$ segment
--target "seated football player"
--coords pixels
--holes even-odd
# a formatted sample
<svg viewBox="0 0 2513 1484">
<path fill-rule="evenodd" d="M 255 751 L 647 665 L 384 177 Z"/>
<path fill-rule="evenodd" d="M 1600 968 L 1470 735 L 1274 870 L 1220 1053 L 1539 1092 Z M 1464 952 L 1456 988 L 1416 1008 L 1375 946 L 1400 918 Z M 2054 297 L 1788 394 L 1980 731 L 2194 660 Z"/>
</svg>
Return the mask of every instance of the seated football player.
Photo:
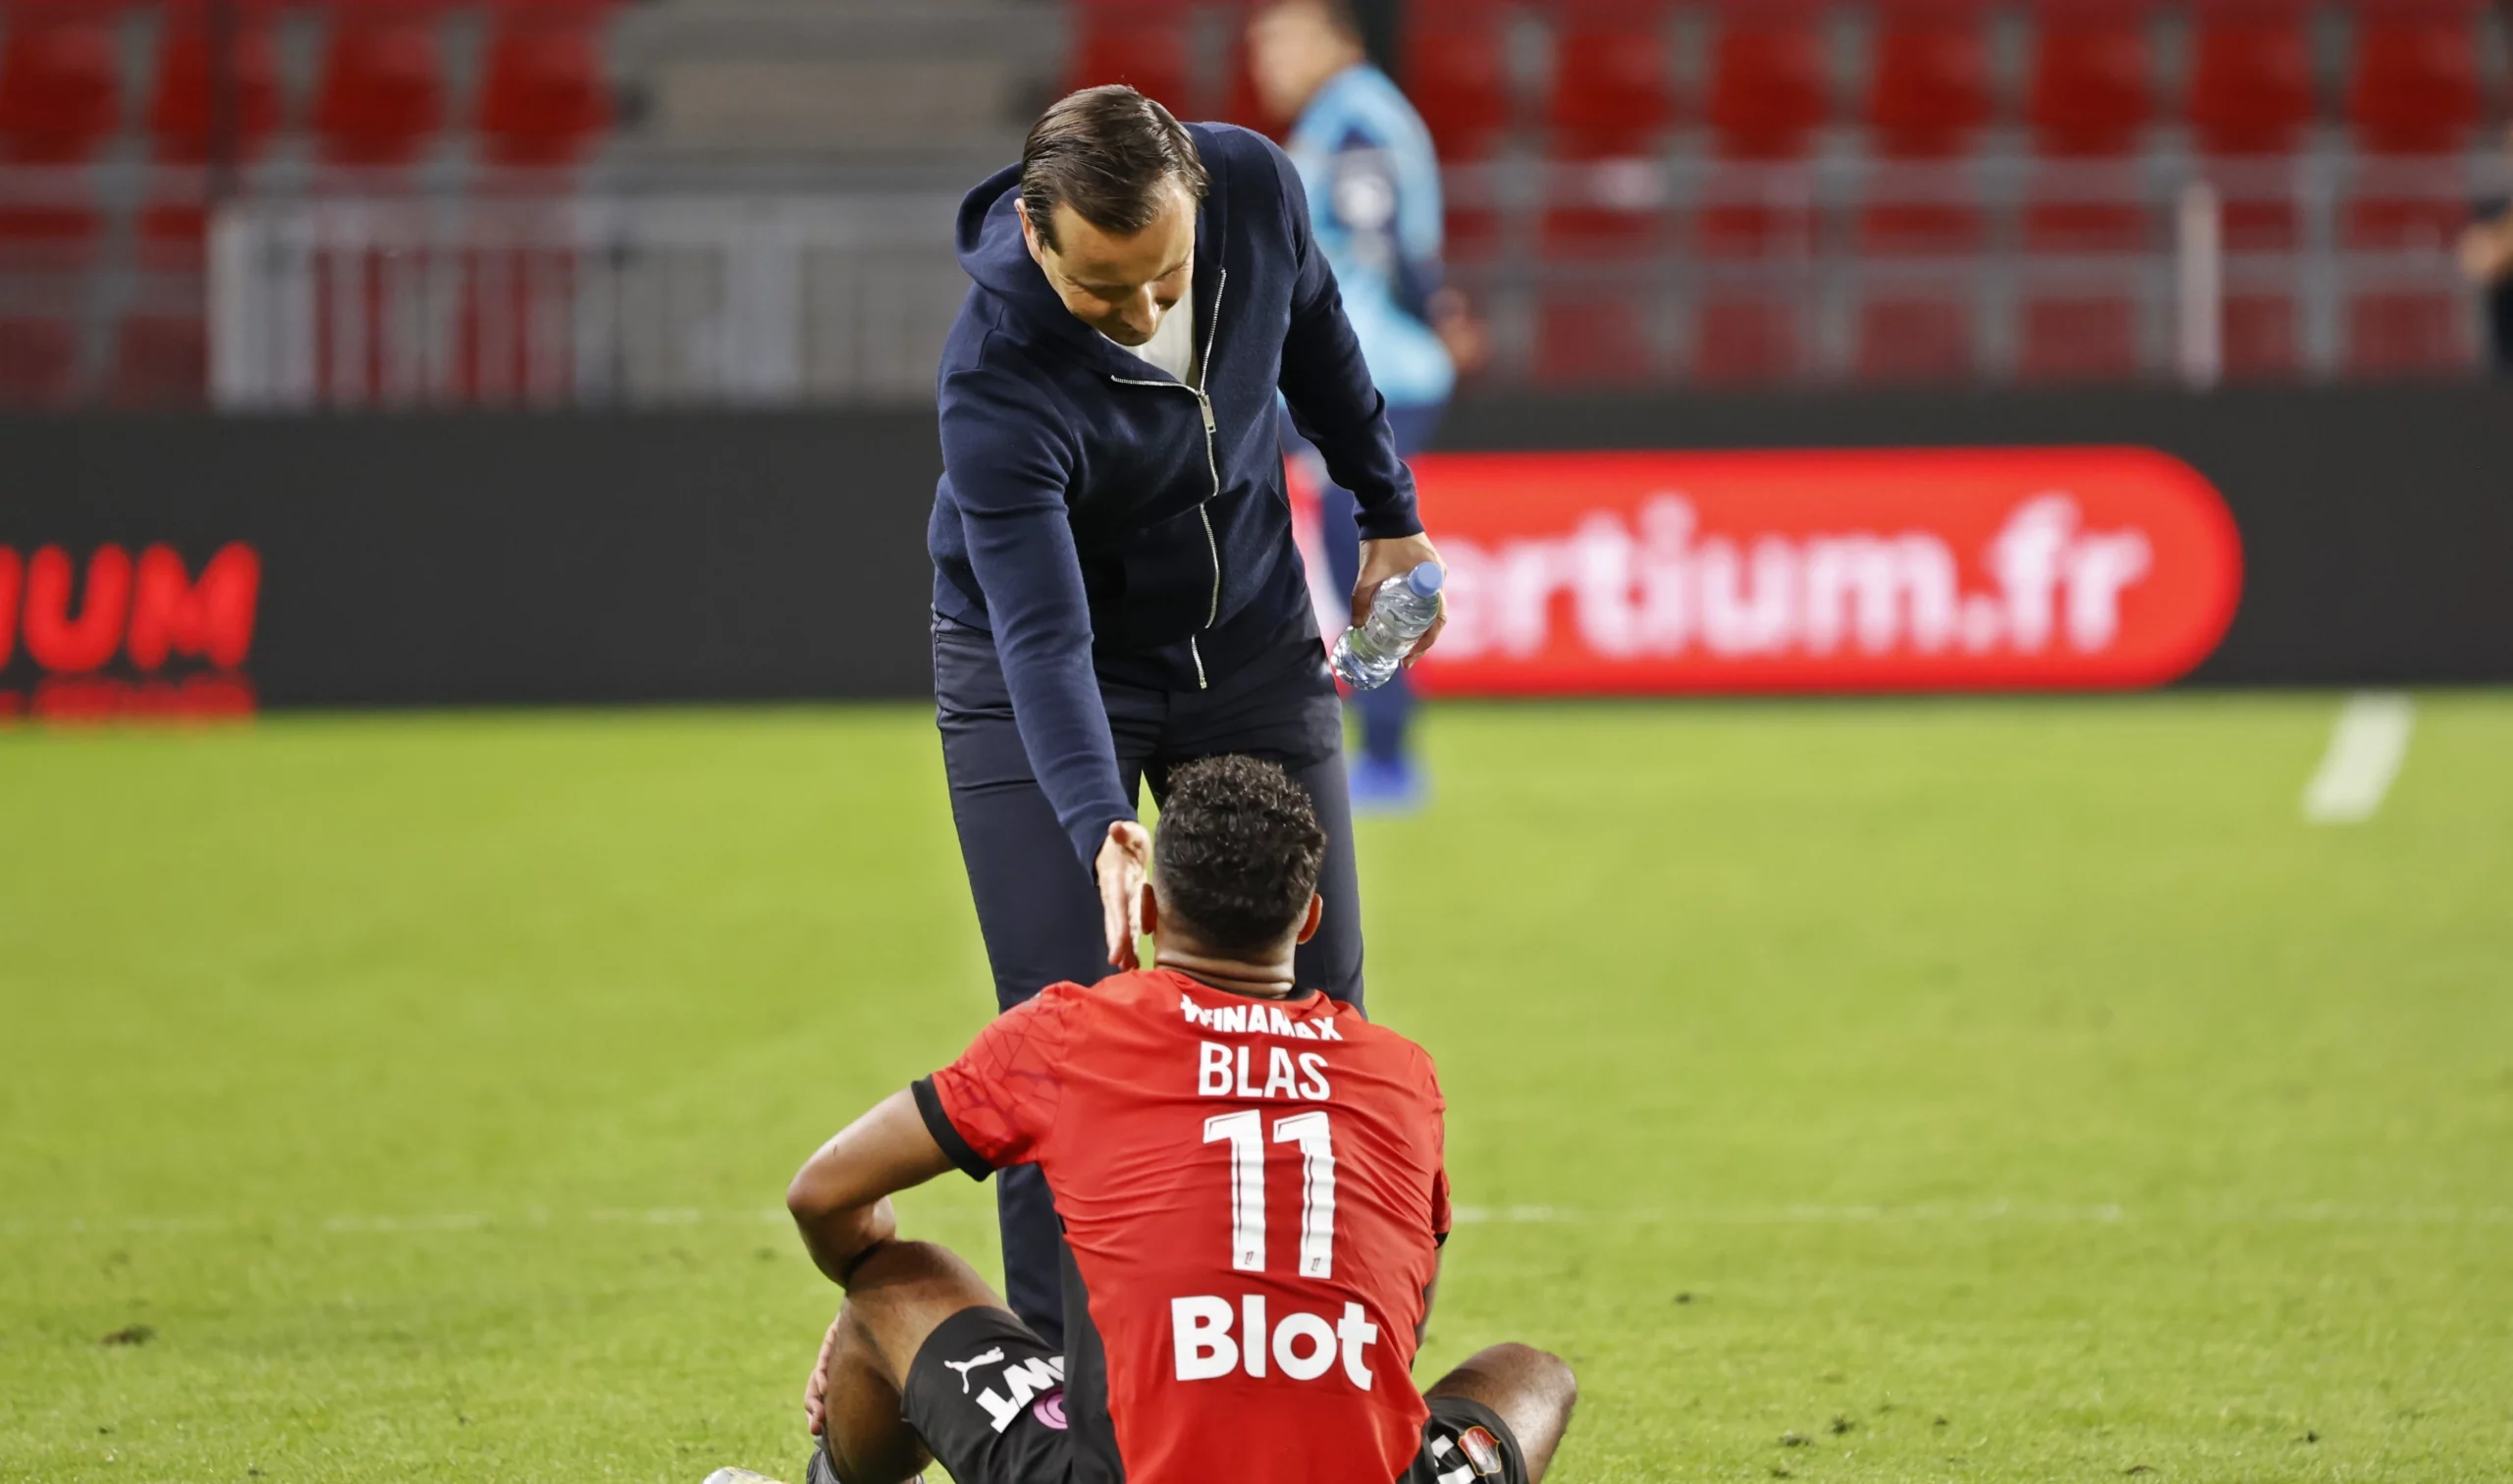
<svg viewBox="0 0 2513 1484">
<path fill-rule="evenodd" d="M 1295 989 L 1292 953 L 1320 920 L 1315 885 L 1325 843 L 1307 795 L 1273 763 L 1226 756 L 1181 766 L 1169 776 L 1143 916 L 1156 947 L 1152 968 L 1084 986 L 1059 983 L 994 1021 L 957 1062 L 877 1105 L 816 1152 L 793 1181 L 787 1201 L 814 1260 L 846 1294 L 806 1389 L 813 1484 L 901 1484 L 937 1459 L 960 1484 L 1538 1484 L 1570 1421 L 1577 1386 L 1561 1359 L 1523 1345 L 1500 1345 L 1472 1355 L 1422 1393 L 1411 1376 L 1450 1222 L 1441 1093 L 1427 1053 L 1320 992 Z M 1066 1353 L 1043 1345 L 962 1259 L 941 1246 L 899 1239 L 889 1196 L 959 1168 L 976 1179 L 1023 1162 L 1041 1167 L 1065 1232 Z M 724 1469 L 710 1484 L 760 1478 Z"/>
</svg>

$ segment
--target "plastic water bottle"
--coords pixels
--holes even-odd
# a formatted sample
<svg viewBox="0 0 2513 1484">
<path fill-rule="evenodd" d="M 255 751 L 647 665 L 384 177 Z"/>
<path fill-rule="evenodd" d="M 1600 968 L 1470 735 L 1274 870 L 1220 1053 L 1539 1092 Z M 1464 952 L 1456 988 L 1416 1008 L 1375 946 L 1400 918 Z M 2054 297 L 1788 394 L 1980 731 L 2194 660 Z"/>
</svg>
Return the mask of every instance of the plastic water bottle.
<svg viewBox="0 0 2513 1484">
<path fill-rule="evenodd" d="M 1398 673 L 1407 655 L 1437 617 L 1444 571 L 1437 563 L 1425 561 L 1402 576 L 1390 578 L 1376 591 L 1366 621 L 1344 630 L 1333 648 L 1330 663 L 1336 675 L 1356 691 L 1373 690 L 1385 684 Z"/>
</svg>

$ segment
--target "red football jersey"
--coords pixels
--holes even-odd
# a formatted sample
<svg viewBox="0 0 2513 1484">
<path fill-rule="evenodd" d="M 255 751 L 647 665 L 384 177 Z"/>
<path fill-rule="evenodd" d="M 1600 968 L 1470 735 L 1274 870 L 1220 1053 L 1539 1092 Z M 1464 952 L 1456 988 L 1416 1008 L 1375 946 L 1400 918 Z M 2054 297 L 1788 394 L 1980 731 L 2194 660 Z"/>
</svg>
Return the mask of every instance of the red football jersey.
<svg viewBox="0 0 2513 1484">
<path fill-rule="evenodd" d="M 1443 1100 L 1428 1054 L 1321 993 L 1269 1002 L 1215 990 L 1177 971 L 1119 975 L 1091 987 L 1060 983 L 991 1023 L 960 1060 L 916 1088 L 930 1128 L 970 1173 L 1034 1162 L 1048 1182 L 1074 1261 L 1067 1292 L 1067 1374 L 1078 1444 L 1099 1388 L 1127 1484 L 1280 1484 L 1280 1480 L 1393 1481 L 1418 1454 L 1426 1409 L 1410 1376 L 1417 1329 L 1450 1217 L 1443 1154 Z"/>
</svg>

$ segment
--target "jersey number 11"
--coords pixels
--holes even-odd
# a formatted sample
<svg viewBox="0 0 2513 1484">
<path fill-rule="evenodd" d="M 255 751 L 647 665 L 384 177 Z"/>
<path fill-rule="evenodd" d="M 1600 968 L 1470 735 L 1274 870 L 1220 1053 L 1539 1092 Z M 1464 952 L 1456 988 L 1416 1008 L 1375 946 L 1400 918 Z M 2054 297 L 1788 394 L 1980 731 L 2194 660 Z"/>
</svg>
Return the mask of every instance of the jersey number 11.
<svg viewBox="0 0 2513 1484">
<path fill-rule="evenodd" d="M 1309 1111 L 1278 1118 L 1273 1125 L 1273 1141 L 1298 1144 L 1303 1157 L 1304 1196 L 1298 1266 L 1301 1277 L 1323 1279 L 1332 1277 L 1335 1210 L 1335 1158 L 1329 1116 L 1325 1111 Z M 1210 1116 L 1204 1124 L 1204 1143 L 1228 1140 L 1230 1148 L 1233 1270 L 1260 1272 L 1266 1268 L 1266 1211 L 1262 1114 L 1255 1109 Z"/>
</svg>

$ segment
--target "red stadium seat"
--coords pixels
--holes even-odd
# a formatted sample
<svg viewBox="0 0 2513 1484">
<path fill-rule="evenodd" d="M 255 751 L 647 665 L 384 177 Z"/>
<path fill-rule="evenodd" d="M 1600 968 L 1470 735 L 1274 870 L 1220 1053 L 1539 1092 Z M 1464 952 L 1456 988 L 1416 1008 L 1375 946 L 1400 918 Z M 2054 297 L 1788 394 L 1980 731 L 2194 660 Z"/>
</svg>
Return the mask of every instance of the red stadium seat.
<svg viewBox="0 0 2513 1484">
<path fill-rule="evenodd" d="M 2142 186 L 2134 161 L 2156 106 L 2149 7 L 2099 0 L 2052 0 L 2038 12 L 2025 108 L 2041 172 L 2028 186 L 2022 220 L 2022 244 L 2028 255 L 2141 257 L 2161 245 L 2161 221 L 2141 199 Z M 2133 378 L 2140 369 L 2140 304 L 2133 289 L 2063 278 L 2040 282 L 2029 276 L 2021 292 L 2016 371 L 2030 382 Z"/>
<path fill-rule="evenodd" d="M 2352 250 L 2426 252 L 2439 258 L 2450 251 L 2468 218 L 2456 168 L 2444 168 L 2444 188 L 2404 189 L 2396 171 L 2419 172 L 2420 166 L 2393 157 L 2453 157 L 2466 147 L 2484 115 L 2477 6 L 2466 0 L 2373 0 L 2357 12 L 2348 113 L 2359 147 L 2372 157 L 2341 221 L 2342 241 Z M 2385 287 L 2351 291 L 2346 306 L 2345 361 L 2352 373 L 2374 376 L 2467 372 L 2476 360 L 2468 307 L 2460 293 L 2448 288 Z"/>
<path fill-rule="evenodd" d="M 1501 7 L 1486 0 L 1444 0 L 1438 5 L 1414 7 L 1404 31 L 1403 82 L 1410 98 L 1424 121 L 1445 162 L 1468 162 L 1489 158 L 1511 121 L 1511 96 Z"/>
<path fill-rule="evenodd" d="M 2081 380 L 2125 380 L 2135 377 L 2140 369 L 2137 300 L 2127 295 L 2059 294 L 2029 295 L 2023 303 L 2016 372 L 2021 379 L 2039 382 Z"/>
<path fill-rule="evenodd" d="M 1874 80 L 1865 115 L 1876 154 L 1887 161 L 1950 168 L 1972 150 L 1979 130 L 1991 118 L 1984 10 L 1967 0 L 1889 0 L 1880 16 Z M 1973 317 L 1967 278 L 1958 274 L 1950 282 L 1905 283 L 1888 279 L 1866 292 L 1858 316 L 1857 373 L 1870 380 L 1949 379 L 1968 375 L 1973 365 Z M 1971 257 L 1986 244 L 1986 216 L 1971 200 L 1948 198 L 1913 175 L 1905 187 L 1890 169 L 1878 175 L 1879 196 L 1859 213 L 1860 253 L 1868 259 Z"/>
<path fill-rule="evenodd" d="M 19 275 L 48 275 L 81 272 L 93 266 L 104 240 L 104 221 L 91 196 L 84 170 L 65 165 L 41 165 L 0 170 L 0 280 Z"/>
<path fill-rule="evenodd" d="M 604 9 L 596 4 L 538 1 L 500 9 L 489 43 L 476 124 L 490 159 L 508 166 L 554 167 L 574 163 L 611 125 L 613 103 L 599 31 Z"/>
<path fill-rule="evenodd" d="M 219 39 L 207 0 L 183 0 L 165 10 L 146 123 L 153 156 L 163 168 L 152 198 L 142 209 L 135 224 L 134 252 L 138 266 L 153 271 L 199 272 L 205 252 L 206 195 L 201 171 L 223 147 L 237 163 L 259 157 L 282 125 L 283 104 L 271 26 L 276 6 L 266 0 L 247 0 L 235 9 L 231 50 L 223 62 L 214 54 Z M 126 353 L 118 348 L 114 376 L 116 399 L 124 399 Z M 232 116 L 220 121 L 220 87 L 232 86 Z M 153 330 L 138 329 L 142 360 Z M 141 321 L 126 321 L 126 340 Z"/>
<path fill-rule="evenodd" d="M 1704 292 L 1696 309 L 1692 379 L 1709 385 L 1741 386 L 1789 382 L 1801 378 L 1808 370 L 1808 345 L 1803 331 L 1804 312 L 1800 301 L 1790 294 L 1758 290 L 1714 288 Z"/>
<path fill-rule="evenodd" d="M 2316 112 L 2306 9 L 2268 0 L 2203 0 L 2197 19 L 2188 118 L 2202 154 L 2236 161 L 2283 156 L 2297 150 Z M 2228 377 L 2284 377 L 2301 369 L 2298 304 L 2291 288 L 2230 286 L 2225 298 L 2222 339 L 2224 370 Z M 2228 184 L 2222 193 L 2222 239 L 2228 254 L 2285 254 L 2301 246 L 2301 224 L 2290 192 L 2281 188 L 2256 194 Z"/>
<path fill-rule="evenodd" d="M 193 0 L 168 8 L 160 34 L 147 126 L 154 155 L 162 163 L 194 166 L 208 163 L 218 143 L 220 72 L 213 55 L 215 36 L 207 0 Z M 234 92 L 231 146 L 240 160 L 257 157 L 282 123 L 282 102 L 271 27 L 272 4 L 249 3 L 237 6 L 233 49 L 226 64 Z"/>
<path fill-rule="evenodd" d="M 1748 168 L 1806 159 L 1831 107 L 1819 8 L 1790 0 L 1734 0 L 1717 11 L 1704 114 L 1717 157 Z M 1708 290 L 1696 334 L 1695 376 L 1718 381 L 1761 381 L 1791 375 L 1802 362 L 1804 347 L 1796 312 L 1787 301 L 1757 289 Z M 1816 216 L 1807 200 L 1722 194 L 1714 179 L 1711 199 L 1693 215 L 1693 252 L 1706 261 L 1744 262 L 1802 258 L 1812 249 Z"/>
<path fill-rule="evenodd" d="M 1467 204 L 1458 200 L 1454 192 L 1444 198 L 1443 257 L 1454 263 L 1488 263 L 1505 255 L 1506 226 L 1501 210 L 1485 203 Z"/>
<path fill-rule="evenodd" d="M 445 81 L 436 32 L 437 12 L 424 4 L 372 0 L 366 4 L 337 7 L 328 13 L 328 35 L 312 119 L 327 162 L 345 167 L 383 168 L 410 164 L 424 149 L 443 120 Z"/>
<path fill-rule="evenodd" d="M 1548 115 L 1551 153 L 1565 159 L 1604 159 L 1656 154 L 1659 134 L 1674 118 L 1667 40 L 1668 10 L 1663 0 L 1570 0 L 1559 9 L 1556 73 Z"/>
<path fill-rule="evenodd" d="M 2224 157 L 2285 154 L 2297 147 L 2315 110 L 2305 11 L 2300 5 L 2277 5 L 2268 0 L 2205 0 L 2198 13 L 2189 116 L 2201 152 Z"/>
<path fill-rule="evenodd" d="M 74 194 L 75 183 L 58 194 L 23 195 L 13 191 L 0 195 L 0 277 L 13 274 L 75 272 L 91 267 L 102 245 L 103 216 L 82 194 Z"/>
<path fill-rule="evenodd" d="M 1938 293 L 1896 292 L 1876 294 L 1860 308 L 1856 372 L 1861 380 L 1889 382 L 1960 380 L 1970 378 L 1975 366 L 1973 316 L 1969 295 L 1959 286 Z"/>
<path fill-rule="evenodd" d="M 2099 0 L 2076 0 L 2075 4 L 2047 6 L 2037 17 L 2026 109 L 2038 155 L 2055 158 L 2114 158 L 2134 154 L 2155 111 L 2153 56 L 2148 34 L 2149 13 L 2145 4 L 2106 4 Z"/>
<path fill-rule="evenodd" d="M 0 46 L 0 158 L 19 164 L 67 165 L 84 163 L 119 126 L 121 105 L 116 5 L 108 3 L 69 3 L 23 4 L 6 11 L 6 46 Z"/>
<path fill-rule="evenodd" d="M 1735 0 L 1719 12 L 1705 115 L 1722 157 L 1740 160 L 1791 160 L 1804 157 L 1811 149 L 1814 132 L 1829 115 L 1829 95 L 1819 10 L 1785 0 Z"/>
<path fill-rule="evenodd" d="M 2417 193 L 2397 188 L 2379 170 L 2381 161 L 2371 161 L 2362 187 L 2364 193 L 2349 203 L 2341 224 L 2343 245 L 2356 250 L 2450 252 L 2470 218 L 2468 203 L 2450 190 Z M 2445 176 L 2457 186 L 2457 170 Z"/>
<path fill-rule="evenodd" d="M 2483 116 L 2476 6 L 2463 0 L 2378 0 L 2358 10 L 2348 111 L 2360 147 L 2377 154 L 2443 155 L 2463 149 Z"/>
<path fill-rule="evenodd" d="M 1538 297 L 1533 380 L 1545 386 L 1641 385 L 1658 379 L 1660 355 L 1652 342 L 1648 301 L 1638 286 L 1600 284 L 1546 289 Z"/>
<path fill-rule="evenodd" d="M 2026 109 L 2037 158 L 2105 190 L 2030 190 L 2024 216 L 2025 246 L 2036 251 L 2143 251 L 2152 245 L 2155 228 L 2151 214 L 2139 201 L 2135 172 L 2107 166 L 2135 157 L 2153 109 L 2153 63 L 2144 6 L 2116 7 L 2094 0 L 2074 0 L 2039 15 Z"/>
<path fill-rule="evenodd" d="M 198 272 L 205 265 L 208 212 L 203 195 L 188 183 L 174 183 L 140 209 L 134 226 L 134 253 L 136 266 L 155 272 Z"/>
<path fill-rule="evenodd" d="M 125 318 L 117 329 L 113 362 L 106 391 L 108 401 L 120 406 L 197 405 L 205 399 L 207 387 L 207 338 L 205 322 L 199 315 L 137 314 Z"/>
<path fill-rule="evenodd" d="M 1817 223 L 1813 205 L 1717 198 L 1695 212 L 1692 222 L 1692 254 L 1707 262 L 1741 262 L 1805 259 L 1814 252 Z"/>
<path fill-rule="evenodd" d="M 2465 374 L 2477 368 L 2475 337 L 2471 333 L 2473 317 L 2460 295 L 2446 292 L 2384 292 L 2356 294 L 2348 303 L 2346 364 L 2351 374 L 2374 377 L 2428 374 Z"/>
<path fill-rule="evenodd" d="M 1073 11 L 1077 33 L 1067 89 L 1123 82 L 1157 100 L 1181 117 L 1194 117 L 1202 111 L 1192 94 L 1192 66 L 1187 29 L 1190 14 L 1188 7 L 1159 0 L 1086 0 Z"/>
<path fill-rule="evenodd" d="M 1992 113 L 1983 9 L 1964 0 L 1889 0 L 1883 8 L 1866 121 L 1873 132 L 1875 152 L 1888 159 L 1928 160 L 1952 158 L 1966 153 Z"/>
<path fill-rule="evenodd" d="M 76 327 L 67 320 L 53 317 L 0 317 L 0 406 L 49 406 L 69 401 L 77 388 L 79 359 Z"/>
<path fill-rule="evenodd" d="M 2228 379 L 2285 378 L 2298 374 L 2302 366 L 2301 344 L 2297 326 L 2297 302 L 2291 292 L 2229 292 L 2225 297 L 2221 333 L 2222 368 Z"/>
<path fill-rule="evenodd" d="M 1616 160 L 1585 166 L 1561 167 L 1549 173 L 1549 183 L 1558 195 L 1543 216 L 1540 238 L 1541 255 L 1546 261 L 1602 262 L 1641 260 L 1658 256 L 1665 247 L 1664 180 L 1655 161 Z"/>
</svg>

